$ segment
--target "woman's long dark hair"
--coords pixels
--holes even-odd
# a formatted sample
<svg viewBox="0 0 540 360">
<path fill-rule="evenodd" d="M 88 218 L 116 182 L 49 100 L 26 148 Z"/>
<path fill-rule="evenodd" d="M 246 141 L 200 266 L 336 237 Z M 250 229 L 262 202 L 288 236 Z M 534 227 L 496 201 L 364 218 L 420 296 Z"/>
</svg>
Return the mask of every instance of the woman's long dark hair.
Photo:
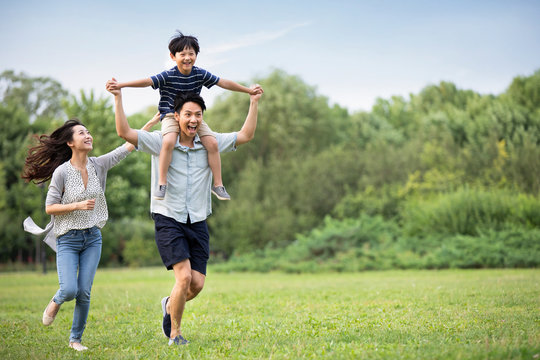
<svg viewBox="0 0 540 360">
<path fill-rule="evenodd" d="M 38 145 L 30 148 L 26 158 L 22 178 L 28 182 L 33 181 L 38 184 L 46 182 L 51 178 L 54 171 L 57 167 L 68 160 L 72 157 L 72 150 L 66 143 L 73 140 L 73 130 L 74 126 L 79 125 L 85 126 L 77 119 L 72 119 L 67 121 L 60 127 L 53 132 L 50 136 L 45 134 L 33 137 L 38 140 Z"/>
</svg>

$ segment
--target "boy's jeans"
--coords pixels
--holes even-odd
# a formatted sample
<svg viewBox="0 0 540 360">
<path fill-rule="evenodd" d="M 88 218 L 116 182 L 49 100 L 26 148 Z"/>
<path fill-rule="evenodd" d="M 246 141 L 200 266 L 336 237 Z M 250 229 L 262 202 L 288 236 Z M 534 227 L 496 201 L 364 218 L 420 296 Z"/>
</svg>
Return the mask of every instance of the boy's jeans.
<svg viewBox="0 0 540 360">
<path fill-rule="evenodd" d="M 102 244 L 102 238 L 100 229 L 95 226 L 91 228 L 82 230 L 71 230 L 57 238 L 57 269 L 60 287 L 53 299 L 54 302 L 60 305 L 65 302 L 76 298 L 76 304 L 74 309 L 73 322 L 70 337 L 70 342 L 81 342 L 82 335 L 85 327 L 90 305 L 90 294 L 93 281 L 98 265 L 100 259 Z"/>
</svg>

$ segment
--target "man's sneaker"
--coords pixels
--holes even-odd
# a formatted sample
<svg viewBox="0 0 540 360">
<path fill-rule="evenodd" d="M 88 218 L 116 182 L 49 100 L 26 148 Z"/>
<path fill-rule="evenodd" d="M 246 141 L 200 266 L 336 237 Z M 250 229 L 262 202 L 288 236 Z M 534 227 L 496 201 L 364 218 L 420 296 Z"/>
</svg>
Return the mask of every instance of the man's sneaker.
<svg viewBox="0 0 540 360">
<path fill-rule="evenodd" d="M 224 186 L 213 186 L 211 190 L 214 195 L 220 200 L 229 200 L 231 199 Z"/>
<path fill-rule="evenodd" d="M 189 344 L 189 341 L 182 337 L 182 335 L 179 335 L 174 338 L 175 339 L 170 339 L 169 342 L 169 346 L 174 344 L 175 345 L 185 345 Z"/>
<path fill-rule="evenodd" d="M 167 187 L 167 185 L 158 185 L 158 189 L 156 190 L 154 194 L 154 198 L 158 200 L 163 200 L 165 196 Z"/>
<path fill-rule="evenodd" d="M 170 314 L 167 314 L 166 310 L 166 306 L 170 296 L 166 296 L 161 300 L 161 304 L 163 313 L 162 329 L 165 337 L 170 338 L 171 326 L 171 318 Z"/>
<path fill-rule="evenodd" d="M 42 321 L 45 326 L 49 326 L 54 320 L 60 308 L 60 305 L 59 305 L 54 302 L 53 297 L 49 303 L 43 313 Z M 48 311 L 49 309 L 50 307 L 50 312 Z"/>
</svg>

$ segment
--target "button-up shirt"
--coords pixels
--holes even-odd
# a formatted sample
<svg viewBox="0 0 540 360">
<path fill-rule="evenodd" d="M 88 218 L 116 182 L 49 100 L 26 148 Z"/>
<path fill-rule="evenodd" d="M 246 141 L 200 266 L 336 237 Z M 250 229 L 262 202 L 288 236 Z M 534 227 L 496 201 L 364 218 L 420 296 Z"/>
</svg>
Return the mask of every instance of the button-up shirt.
<svg viewBox="0 0 540 360">
<path fill-rule="evenodd" d="M 164 200 L 156 200 L 153 195 L 158 186 L 159 155 L 162 144 L 162 135 L 160 131 L 148 132 L 138 129 L 138 145 L 137 150 L 151 154 L 151 204 L 150 209 L 152 213 L 157 213 L 172 218 L 181 223 L 187 223 L 188 215 L 191 222 L 197 222 L 205 220 L 212 213 L 211 202 L 211 195 L 212 173 L 208 165 L 207 152 L 196 134 L 194 141 L 194 147 L 190 148 L 182 145 L 177 141 L 173 151 L 171 163 L 168 170 L 167 181 L 167 190 Z M 218 144 L 219 152 L 227 152 L 236 150 L 237 132 L 223 134 L 215 133 Z"/>
</svg>

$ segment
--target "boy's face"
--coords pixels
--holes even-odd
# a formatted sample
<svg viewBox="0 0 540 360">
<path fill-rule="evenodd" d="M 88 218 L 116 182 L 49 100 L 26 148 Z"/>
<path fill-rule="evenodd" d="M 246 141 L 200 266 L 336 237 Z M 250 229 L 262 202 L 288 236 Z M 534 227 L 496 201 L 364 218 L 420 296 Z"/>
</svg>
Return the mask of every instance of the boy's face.
<svg viewBox="0 0 540 360">
<path fill-rule="evenodd" d="M 181 73 L 188 76 L 191 72 L 197 57 L 194 49 L 185 47 L 181 52 L 176 52 L 176 54 L 170 54 L 171 59 L 176 62 L 178 68 Z"/>
<path fill-rule="evenodd" d="M 179 122 L 180 130 L 180 137 L 194 138 L 202 122 L 203 118 L 203 111 L 199 104 L 192 102 L 186 102 L 182 107 L 179 112 L 175 112 L 175 119 Z"/>
</svg>

